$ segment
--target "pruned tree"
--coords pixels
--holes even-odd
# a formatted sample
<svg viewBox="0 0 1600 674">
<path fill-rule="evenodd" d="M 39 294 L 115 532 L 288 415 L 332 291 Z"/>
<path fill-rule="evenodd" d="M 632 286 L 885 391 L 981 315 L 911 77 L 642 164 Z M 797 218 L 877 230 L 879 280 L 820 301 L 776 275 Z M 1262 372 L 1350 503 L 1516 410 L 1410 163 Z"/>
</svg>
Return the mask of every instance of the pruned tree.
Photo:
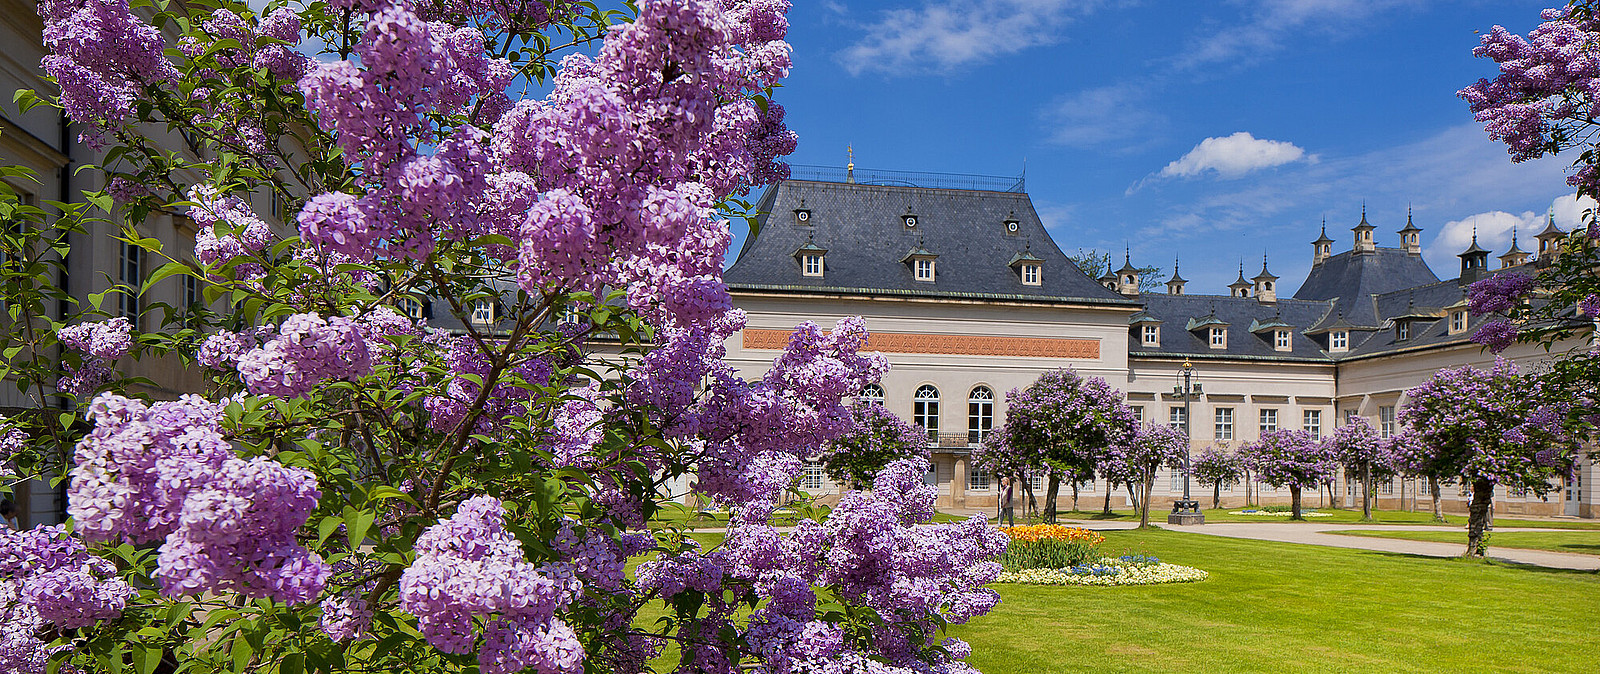
<svg viewBox="0 0 1600 674">
<path fill-rule="evenodd" d="M 1238 482 L 1244 477 L 1245 471 L 1238 456 L 1227 451 L 1226 446 L 1212 445 L 1193 460 L 1191 467 L 1194 477 L 1203 485 L 1211 485 L 1213 489 L 1213 508 L 1220 508 L 1220 493 L 1224 484 Z"/>
<path fill-rule="evenodd" d="M 1007 395 L 1008 411 L 1005 423 L 986 438 L 972 459 L 998 474 L 1021 475 L 1030 470 L 1049 469 L 1043 518 L 1048 523 L 1056 520 L 1056 502 L 1061 480 L 1092 471 L 1110 447 L 1131 442 L 1137 424 L 1132 410 L 1124 404 L 1122 394 L 1100 377 L 1086 378 L 1069 369 L 1047 371 L 1026 388 L 1013 390 Z"/>
<path fill-rule="evenodd" d="M 1244 444 L 1239 451 L 1241 459 L 1261 480 L 1278 488 L 1290 488 L 1292 500 L 1292 519 L 1302 520 L 1302 489 L 1318 487 L 1337 467 L 1336 457 L 1326 444 L 1315 440 L 1305 431 L 1284 429 L 1262 433 L 1257 441 Z"/>
<path fill-rule="evenodd" d="M 1371 521 L 1372 502 L 1375 492 L 1374 479 L 1393 475 L 1392 460 L 1387 445 L 1365 417 L 1355 416 L 1336 429 L 1327 441 L 1340 464 L 1359 479 L 1361 488 L 1362 521 Z"/>
<path fill-rule="evenodd" d="M 1109 448 L 1104 464 L 1119 466 L 1113 471 L 1127 476 L 1129 481 L 1137 490 L 1137 507 L 1139 511 L 1141 528 L 1149 527 L 1149 513 L 1154 482 L 1159 470 L 1164 467 L 1179 468 L 1183 466 L 1188 450 L 1188 440 L 1186 434 L 1181 428 L 1155 424 L 1144 424 L 1138 428 L 1130 444 Z"/>
<path fill-rule="evenodd" d="M 929 455 L 926 430 L 905 421 L 876 402 L 862 401 L 851 405 L 850 412 L 853 426 L 851 430 L 825 444 L 822 455 L 823 471 L 834 481 L 856 490 L 869 487 L 880 470 L 896 460 L 915 457 L 927 460 Z"/>
<path fill-rule="evenodd" d="M 1522 376 L 1512 362 L 1500 357 L 1487 373 L 1469 366 L 1440 370 L 1427 382 L 1407 392 L 1408 401 L 1400 412 L 1400 418 L 1414 432 L 1417 442 L 1400 445 L 1401 462 L 1410 471 L 1436 477 L 1460 477 L 1470 489 L 1467 556 L 1481 556 L 1495 486 L 1499 485 L 1543 495 L 1572 473 L 1584 424 L 1569 417 L 1571 403 L 1539 378 Z"/>
</svg>

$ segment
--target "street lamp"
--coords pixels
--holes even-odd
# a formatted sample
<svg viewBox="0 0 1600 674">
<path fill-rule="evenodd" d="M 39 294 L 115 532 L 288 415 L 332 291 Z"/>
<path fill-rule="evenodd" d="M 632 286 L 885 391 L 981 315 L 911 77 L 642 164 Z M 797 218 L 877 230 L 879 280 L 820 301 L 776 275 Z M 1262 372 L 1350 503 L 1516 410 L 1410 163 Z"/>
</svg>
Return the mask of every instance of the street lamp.
<svg viewBox="0 0 1600 674">
<path fill-rule="evenodd" d="M 1168 515 L 1168 523 L 1177 525 L 1204 524 L 1204 515 L 1200 510 L 1199 503 L 1191 498 L 1190 489 L 1190 458 L 1192 443 L 1192 426 L 1191 403 L 1195 396 L 1202 394 L 1202 386 L 1195 381 L 1194 365 L 1186 358 L 1176 378 L 1180 382 L 1174 385 L 1174 395 L 1181 397 L 1184 403 L 1183 426 L 1186 441 L 1183 471 L 1183 500 L 1174 501 L 1172 512 Z"/>
</svg>

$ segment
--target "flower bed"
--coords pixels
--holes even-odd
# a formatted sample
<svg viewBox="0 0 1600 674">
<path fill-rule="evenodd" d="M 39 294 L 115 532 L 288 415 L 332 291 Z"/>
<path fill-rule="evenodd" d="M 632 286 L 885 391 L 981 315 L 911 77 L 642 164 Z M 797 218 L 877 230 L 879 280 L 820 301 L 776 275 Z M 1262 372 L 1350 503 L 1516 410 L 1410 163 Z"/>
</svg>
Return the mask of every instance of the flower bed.
<svg viewBox="0 0 1600 674">
<path fill-rule="evenodd" d="M 1157 558 L 1140 555 L 1127 555 L 1121 557 L 1100 559 L 1096 562 L 1061 568 L 1037 568 L 1002 572 L 995 582 L 1046 585 L 1119 586 L 1196 582 L 1206 580 L 1209 576 L 1208 572 L 1196 568 L 1164 563 Z"/>
<path fill-rule="evenodd" d="M 999 560 L 1005 569 L 1014 571 L 1035 568 L 1050 568 L 1075 566 L 1097 557 L 1096 548 L 1105 539 L 1102 535 L 1085 529 L 1052 524 L 1013 527 L 1001 529 L 1011 539 L 1008 547 Z"/>
<path fill-rule="evenodd" d="M 1294 513 L 1290 510 L 1274 510 L 1252 509 L 1247 509 L 1238 511 L 1229 511 L 1230 515 L 1262 516 L 1267 517 L 1292 517 Z M 1310 510 L 1303 510 L 1301 516 L 1306 518 L 1321 517 L 1331 517 L 1333 514 L 1326 513 L 1322 513 Z"/>
</svg>

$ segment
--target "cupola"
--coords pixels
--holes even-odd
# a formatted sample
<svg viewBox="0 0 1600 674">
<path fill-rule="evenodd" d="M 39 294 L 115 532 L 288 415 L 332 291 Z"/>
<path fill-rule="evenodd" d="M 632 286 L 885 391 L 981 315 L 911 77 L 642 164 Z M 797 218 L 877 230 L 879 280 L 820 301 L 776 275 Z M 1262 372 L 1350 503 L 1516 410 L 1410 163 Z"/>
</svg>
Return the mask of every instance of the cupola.
<svg viewBox="0 0 1600 674">
<path fill-rule="evenodd" d="M 1276 292 L 1275 287 L 1278 277 L 1268 272 L 1267 257 L 1264 254 L 1262 271 L 1252 279 L 1254 286 L 1254 292 L 1259 302 L 1266 303 L 1276 303 Z"/>
<path fill-rule="evenodd" d="M 1525 264 L 1529 261 L 1530 255 L 1528 252 L 1521 250 L 1518 244 L 1517 228 L 1514 225 L 1512 239 L 1510 249 L 1499 256 L 1500 268 L 1514 267 Z"/>
<path fill-rule="evenodd" d="M 1567 235 L 1554 224 L 1553 209 L 1548 215 L 1546 227 L 1535 236 L 1538 241 L 1538 259 L 1541 264 L 1548 264 L 1553 261 L 1559 249 L 1561 240 Z"/>
<path fill-rule="evenodd" d="M 1320 265 L 1332 256 L 1331 247 L 1333 240 L 1326 235 L 1326 219 L 1324 218 L 1322 224 L 1321 232 L 1318 238 L 1312 242 L 1314 247 L 1314 255 L 1313 266 Z"/>
<path fill-rule="evenodd" d="M 1470 247 L 1457 255 L 1461 260 L 1461 272 L 1459 282 L 1464 285 L 1469 284 L 1483 277 L 1487 270 L 1488 251 L 1480 247 L 1478 243 L 1475 224 Z"/>
<path fill-rule="evenodd" d="M 1131 253 L 1125 249 L 1125 264 L 1115 272 L 1117 277 L 1117 292 L 1127 296 L 1135 296 L 1139 295 L 1140 277 L 1139 269 L 1131 265 Z"/>
<path fill-rule="evenodd" d="M 1351 230 L 1354 234 L 1354 245 L 1353 250 L 1355 254 L 1376 253 L 1376 245 L 1372 234 L 1376 228 L 1367 221 L 1366 207 L 1363 203 L 1361 221 Z"/>
<path fill-rule="evenodd" d="M 1241 262 L 1237 280 L 1228 286 L 1231 292 L 1230 295 L 1234 297 L 1249 297 L 1254 287 L 1253 283 L 1245 279 L 1243 275 L 1243 268 Z"/>
<path fill-rule="evenodd" d="M 1178 272 L 1179 267 L 1177 258 L 1175 258 L 1173 275 L 1167 280 L 1167 290 L 1169 295 L 1180 295 L 1184 294 L 1184 288 L 1186 281 Z"/>
<path fill-rule="evenodd" d="M 1409 256 L 1420 256 L 1420 234 L 1422 230 L 1414 225 L 1412 218 L 1411 208 L 1408 207 L 1406 226 L 1397 232 L 1401 238 L 1401 244 Z"/>
</svg>

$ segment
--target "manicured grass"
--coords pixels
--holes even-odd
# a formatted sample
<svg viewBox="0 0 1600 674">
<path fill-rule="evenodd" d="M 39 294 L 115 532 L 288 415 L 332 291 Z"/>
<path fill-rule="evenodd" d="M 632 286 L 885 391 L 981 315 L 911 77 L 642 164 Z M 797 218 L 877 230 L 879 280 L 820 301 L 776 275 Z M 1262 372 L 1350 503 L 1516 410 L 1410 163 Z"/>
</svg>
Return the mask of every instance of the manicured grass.
<svg viewBox="0 0 1600 674">
<path fill-rule="evenodd" d="M 1600 670 L 1592 622 L 1580 617 L 1600 613 L 1600 575 L 1480 562 L 1215 537 L 1160 530 L 1106 532 L 1105 553 L 1145 552 L 1168 562 L 1206 569 L 1212 578 L 1202 583 L 1110 588 L 998 585 L 1003 601 L 992 613 L 952 632 L 973 645 L 971 663 L 986 674 L 1047 674 L 1053 672 L 1273 672 L 1422 671 L 1571 672 Z"/>
<path fill-rule="evenodd" d="M 1492 530 L 1489 534 L 1489 545 L 1493 547 L 1515 548 L 1600 555 L 1600 531 L 1498 532 Z M 1332 534 L 1455 543 L 1465 546 L 1467 538 L 1465 531 L 1398 531 L 1342 530 L 1326 532 Z M 1502 520 L 1496 520 L 1499 526 L 1511 526 Z"/>
</svg>

